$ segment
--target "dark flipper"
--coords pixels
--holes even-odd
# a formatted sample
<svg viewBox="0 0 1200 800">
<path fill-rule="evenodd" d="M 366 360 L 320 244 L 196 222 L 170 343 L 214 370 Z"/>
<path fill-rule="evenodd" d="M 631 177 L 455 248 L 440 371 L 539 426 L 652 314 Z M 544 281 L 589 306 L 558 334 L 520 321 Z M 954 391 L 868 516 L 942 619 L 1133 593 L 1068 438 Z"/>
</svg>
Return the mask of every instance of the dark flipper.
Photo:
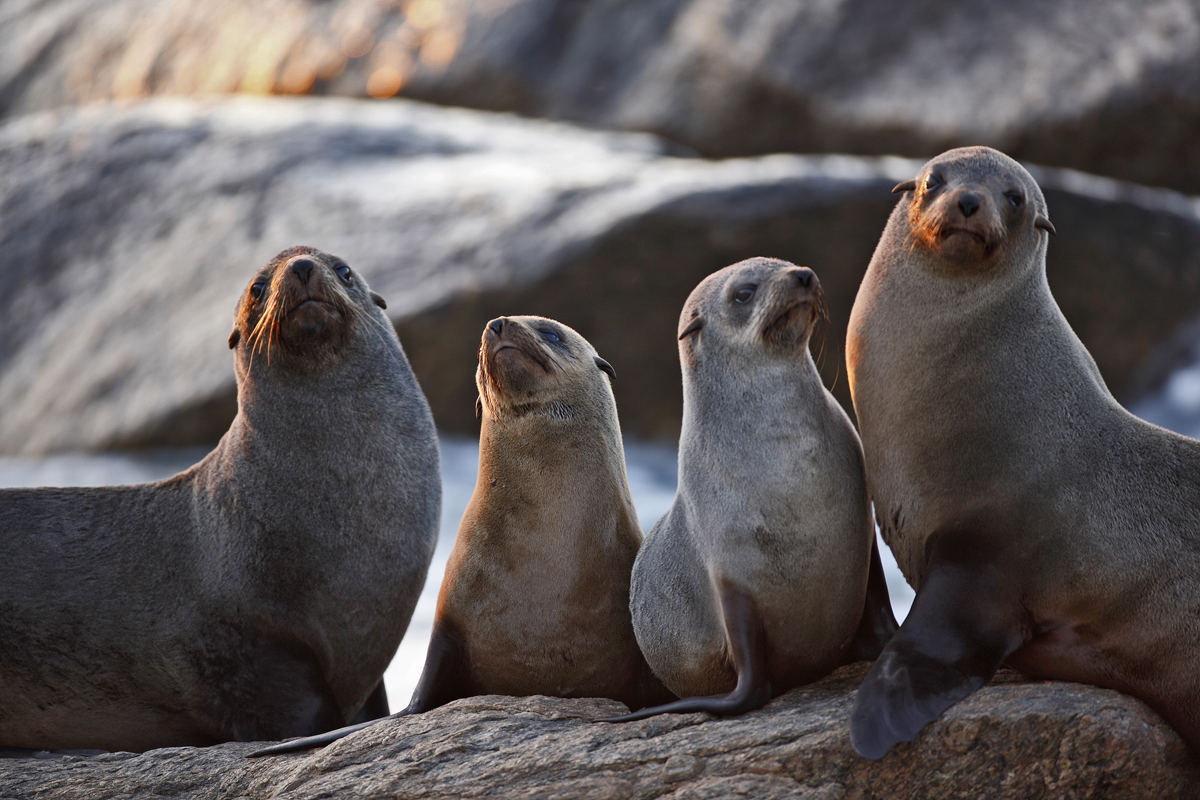
<svg viewBox="0 0 1200 800">
<path fill-rule="evenodd" d="M 856 634 L 847 649 L 846 663 L 877 659 L 884 648 L 895 634 L 899 627 L 894 615 L 880 555 L 878 538 L 873 540 L 868 573 L 868 579 L 863 612 Z"/>
<path fill-rule="evenodd" d="M 395 716 L 403 716 L 424 712 L 461 698 L 470 696 L 475 693 L 470 685 L 469 666 L 466 649 L 456 627 L 446 620 L 436 619 L 434 625 L 423 671 L 407 707 Z"/>
<path fill-rule="evenodd" d="M 423 671 L 409 705 L 389 718 L 398 718 L 423 712 L 468 695 L 467 686 L 467 664 L 465 650 L 452 625 L 437 620 L 434 625 Z M 323 746 L 381 721 L 376 718 L 317 735 L 290 740 L 249 753 L 249 757 L 288 753 Z M 368 705 L 377 700 L 376 695 L 381 695 L 386 712 L 386 697 L 382 681 L 368 701 Z"/>
<path fill-rule="evenodd" d="M 624 722 L 642 719 L 665 713 L 681 713 L 704 712 L 721 716 L 735 715 L 760 708 L 771 699 L 771 691 L 766 669 L 766 639 L 762 621 L 753 597 L 725 582 L 720 582 L 719 589 L 721 607 L 727 640 L 738 681 L 733 691 L 722 695 L 686 698 L 663 705 L 646 708 L 626 715 L 598 720 L 604 722 Z"/>
<path fill-rule="evenodd" d="M 927 723 L 988 682 L 1006 658 L 1026 641 L 1020 612 L 1018 584 L 1019 576 L 1005 573 L 996 550 L 985 547 L 967 535 L 940 536 L 932 550 L 926 576 L 916 595 L 910 614 L 876 661 L 858 691 L 851 719 L 851 740 L 856 750 L 866 758 L 881 759 L 895 743 L 912 740 Z"/>
<path fill-rule="evenodd" d="M 381 679 L 360 710 L 350 721 L 351 725 L 380 719 L 389 715 L 390 711 L 386 690 L 383 680 Z"/>
</svg>

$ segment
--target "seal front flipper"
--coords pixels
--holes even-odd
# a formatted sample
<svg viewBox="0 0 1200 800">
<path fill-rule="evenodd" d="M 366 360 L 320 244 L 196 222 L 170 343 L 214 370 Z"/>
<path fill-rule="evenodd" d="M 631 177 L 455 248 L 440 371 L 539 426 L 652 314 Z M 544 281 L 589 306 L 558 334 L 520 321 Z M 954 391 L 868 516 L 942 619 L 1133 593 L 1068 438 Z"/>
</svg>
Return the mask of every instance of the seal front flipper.
<svg viewBox="0 0 1200 800">
<path fill-rule="evenodd" d="M 847 649 L 845 664 L 866 660 L 875 661 L 899 628 L 892 609 L 885 574 L 882 566 L 878 538 L 873 541 L 868 572 L 868 580 L 863 612 L 858 628 Z"/>
<path fill-rule="evenodd" d="M 377 719 L 348 726 L 317 735 L 299 738 L 279 743 L 250 753 L 247 757 L 251 758 L 295 752 L 325 745 L 358 731 L 371 726 L 381 721 Z"/>
<path fill-rule="evenodd" d="M 461 639 L 457 636 L 453 625 L 437 619 L 434 625 L 422 674 L 408 706 L 390 717 L 372 719 L 317 735 L 290 740 L 250 753 L 248 757 L 283 754 L 323 746 L 389 718 L 400 718 L 432 709 L 469 694 L 466 688 L 467 664 Z M 366 703 L 378 702 L 377 693 L 381 695 L 386 710 L 386 695 L 382 680 Z"/>
<path fill-rule="evenodd" d="M 665 713 L 682 713 L 705 712 L 720 716 L 736 715 L 761 708 L 771 699 L 771 689 L 766 667 L 766 637 L 761 615 L 752 596 L 725 581 L 719 581 L 718 593 L 729 651 L 737 677 L 737 683 L 733 691 L 722 695 L 686 698 L 663 705 L 647 708 L 622 716 L 596 720 L 602 722 L 625 722 L 643 719 Z"/>
<path fill-rule="evenodd" d="M 443 618 L 437 618 L 434 623 L 426 660 L 421 676 L 407 707 L 395 716 L 403 716 L 424 712 L 461 698 L 474 694 L 468 686 L 469 678 L 468 661 L 465 647 L 455 625 Z"/>
<path fill-rule="evenodd" d="M 1025 642 L 1019 602 L 1010 578 L 1006 584 L 995 553 L 962 535 L 937 539 L 924 581 L 919 589 L 907 619 L 883 651 L 860 686 L 851 717 L 851 739 L 857 753 L 871 759 L 881 759 L 896 742 L 911 741 L 922 728 L 952 705 L 985 685 L 1006 658 Z"/>
<path fill-rule="evenodd" d="M 350 725 L 376 720 L 388 716 L 390 711 L 384 680 L 381 679 L 358 713 L 350 721 Z"/>
</svg>

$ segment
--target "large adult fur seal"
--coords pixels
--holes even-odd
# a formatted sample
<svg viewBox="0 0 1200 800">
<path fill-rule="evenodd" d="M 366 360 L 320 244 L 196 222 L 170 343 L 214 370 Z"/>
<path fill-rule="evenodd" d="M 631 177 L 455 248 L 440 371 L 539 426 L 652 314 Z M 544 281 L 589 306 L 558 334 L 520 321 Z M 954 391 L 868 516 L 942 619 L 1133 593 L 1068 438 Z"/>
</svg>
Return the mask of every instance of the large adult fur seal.
<svg viewBox="0 0 1200 800">
<path fill-rule="evenodd" d="M 667 712 L 739 713 L 757 708 L 788 689 L 817 680 L 845 662 L 875 658 L 896 629 L 875 538 L 859 440 L 847 415 L 823 385 L 807 345 L 821 309 L 819 282 L 812 270 L 774 259 L 755 258 L 727 267 L 702 281 L 687 300 L 679 324 L 679 347 L 683 373 L 684 413 L 679 452 L 679 487 L 673 506 L 648 535 L 633 569 L 631 606 L 637 640 L 652 668 L 670 690 L 686 699 L 617 718 L 621 722 Z"/>
<path fill-rule="evenodd" d="M 381 677 L 405 632 L 433 553 L 440 511 L 439 454 L 431 414 L 378 298 L 344 261 L 309 247 L 284 250 L 254 277 L 240 301 L 231 337 L 238 383 L 238 415 L 213 452 L 191 469 L 158 483 L 118 487 L 0 491 L 0 746 L 131 750 L 310 734 L 347 724 L 366 706 L 365 717 L 388 713 Z"/>
<path fill-rule="evenodd" d="M 477 486 L 462 520 L 441 587 L 426 663 L 410 704 L 394 717 L 424 712 L 459 698 L 486 694 L 613 698 L 634 709 L 671 698 L 647 666 L 635 639 L 628 606 L 630 573 L 642 539 L 628 485 L 621 434 L 610 383 L 613 369 L 582 336 L 561 323 L 541 317 L 501 317 L 488 323 L 483 333 L 476 376 L 482 420 Z M 327 734 L 273 746 L 251 755 L 280 753 L 325 744 L 373 723 L 364 723 Z"/>
<path fill-rule="evenodd" d="M 895 187 L 903 194 L 874 253 L 852 311 L 847 349 L 851 388 L 865 449 L 869 486 L 885 539 L 917 593 L 910 614 L 858 690 L 851 728 L 854 747 L 866 757 L 879 758 L 896 742 L 911 740 L 925 724 L 988 681 L 1003 661 L 1032 676 L 1083 682 L 1121 690 L 1147 701 L 1200 751 L 1200 443 L 1140 421 L 1119 406 L 1108 391 L 1094 362 L 1064 318 L 1049 291 L 1044 267 L 1049 233 L 1054 233 L 1043 194 L 1025 168 L 987 147 L 951 150 L 926 164 L 915 179 Z"/>
</svg>

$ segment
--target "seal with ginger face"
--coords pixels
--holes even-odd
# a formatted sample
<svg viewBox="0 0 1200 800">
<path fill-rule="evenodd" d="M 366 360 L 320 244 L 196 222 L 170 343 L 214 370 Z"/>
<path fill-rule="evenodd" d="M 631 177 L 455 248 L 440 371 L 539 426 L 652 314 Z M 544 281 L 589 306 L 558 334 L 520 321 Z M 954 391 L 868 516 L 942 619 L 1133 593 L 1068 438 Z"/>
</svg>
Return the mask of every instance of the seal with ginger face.
<svg viewBox="0 0 1200 800">
<path fill-rule="evenodd" d="M 868 482 L 883 536 L 916 594 L 911 612 L 860 686 L 851 720 L 851 740 L 862 755 L 880 759 L 897 743 L 911 740 L 945 709 L 984 685 L 1004 662 L 1033 677 L 1077 681 L 1127 692 L 1149 703 L 1200 752 L 1200 520 L 1200 443 L 1136 419 L 1112 398 L 1092 358 L 1062 315 L 1047 284 L 1045 259 L 1052 227 L 1044 195 L 1028 170 L 999 151 L 976 146 L 948 151 L 924 165 L 916 178 L 895 187 L 902 196 L 885 229 L 854 303 L 847 340 L 848 373 L 866 456 Z"/>
<path fill-rule="evenodd" d="M 238 386 L 238 414 L 216 448 L 197 465 L 167 480 L 134 486 L 0 490 L 0 705 L 0 745 L 17 748 L 127 750 L 271 739 L 316 733 L 389 712 L 381 678 L 407 627 L 433 553 L 440 512 L 439 456 L 432 417 L 379 298 L 343 260 L 311 248 L 290 248 L 259 270 L 240 298 L 231 336 Z"/>
</svg>

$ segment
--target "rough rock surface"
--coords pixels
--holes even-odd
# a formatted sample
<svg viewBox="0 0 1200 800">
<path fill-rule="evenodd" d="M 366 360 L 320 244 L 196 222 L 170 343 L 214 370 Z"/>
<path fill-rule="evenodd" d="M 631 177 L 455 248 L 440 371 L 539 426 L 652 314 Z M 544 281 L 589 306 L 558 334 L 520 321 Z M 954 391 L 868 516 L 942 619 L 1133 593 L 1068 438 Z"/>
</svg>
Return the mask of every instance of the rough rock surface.
<svg viewBox="0 0 1200 800">
<path fill-rule="evenodd" d="M 897 5 L 887 0 L 639 0 L 406 0 L 198 0 L 165 3 L 160 0 L 8 0 L 0 10 L 0 116 L 97 99 L 201 92 L 403 94 L 436 102 L 573 120 L 608 128 L 657 132 L 709 156 L 750 155 L 776 151 L 899 154 L 926 158 L 951 146 L 988 143 L 1025 160 L 1200 193 L 1200 69 L 1200 3 L 1195 0 L 1072 0 L 966 4 L 921 0 Z"/>
<path fill-rule="evenodd" d="M 1194 797 L 1200 766 L 1177 734 L 1143 703 L 1115 692 L 1071 683 L 1029 682 L 1006 670 L 990 685 L 948 711 L 912 743 L 900 745 L 877 763 L 856 756 L 849 745 L 848 716 L 867 664 L 847 666 L 815 685 L 792 691 L 761 710 L 733 719 L 714 719 L 702 714 L 669 715 L 617 726 L 588 721 L 624 708 L 611 700 L 485 697 L 463 700 L 420 716 L 380 724 L 317 751 L 249 761 L 244 755 L 256 747 L 246 744 L 156 750 L 147 753 L 0 761 L 0 797 L 45 800 L 172 797 L 187 798 L 467 797 L 582 798 L 798 798 L 802 800 L 1051 798 L 1158 799 Z"/>
<path fill-rule="evenodd" d="M 442 430 L 473 430 L 475 352 L 485 321 L 497 315 L 537 313 L 560 319 L 583 333 L 615 367 L 618 405 L 627 433 L 672 440 L 678 433 L 681 400 L 675 334 L 681 304 L 699 280 L 720 267 L 754 255 L 776 256 L 813 267 L 823 282 L 829 310 L 822 363 L 826 382 L 847 402 L 842 355 L 846 319 L 863 272 L 895 199 L 889 188 L 914 174 L 919 163 L 895 158 L 770 156 L 717 162 L 664 155 L 661 140 L 404 101 L 379 102 L 331 98 L 239 98 L 210 102 L 163 100 L 31 114 L 0 126 L 0 368 L 0 454 L 212 443 L 226 429 L 235 409 L 233 370 L 226 343 L 236 300 L 253 271 L 284 247 L 303 242 L 343 256 L 383 295 Z M 1197 200 L 1065 171 L 1039 170 L 1058 232 L 1049 249 L 1051 287 L 1116 393 L 1127 399 L 1166 374 L 1173 351 L 1185 349 L 1200 300 L 1200 215 Z"/>
</svg>

